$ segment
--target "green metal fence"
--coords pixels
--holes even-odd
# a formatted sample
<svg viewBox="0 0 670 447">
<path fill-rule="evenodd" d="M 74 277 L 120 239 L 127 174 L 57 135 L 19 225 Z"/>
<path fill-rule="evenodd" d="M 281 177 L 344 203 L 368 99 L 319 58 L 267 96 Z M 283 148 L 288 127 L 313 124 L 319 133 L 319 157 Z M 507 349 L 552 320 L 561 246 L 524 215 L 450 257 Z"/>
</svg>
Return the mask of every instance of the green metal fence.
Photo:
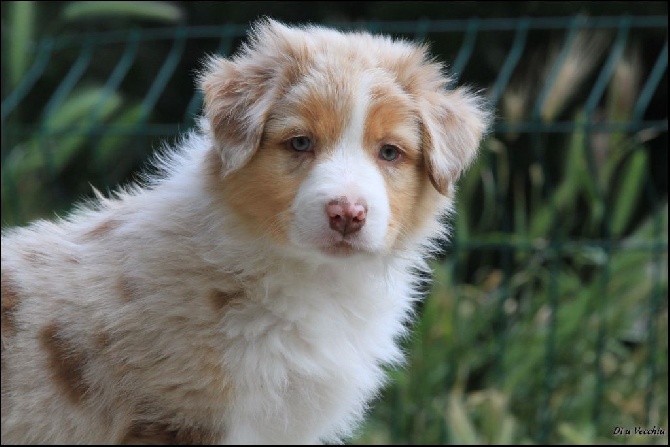
<svg viewBox="0 0 670 447">
<path fill-rule="evenodd" d="M 361 29 L 429 42 L 436 56 L 447 62 L 458 81 L 484 88 L 497 113 L 494 131 L 484 144 L 480 159 L 461 181 L 452 241 L 445 248 L 445 256 L 435 263 L 436 283 L 421 310 L 414 337 L 407 341 L 410 363 L 385 393 L 358 440 L 362 442 L 425 443 L 458 442 L 667 442 L 667 327 L 668 321 L 667 276 L 668 228 L 667 185 L 667 17 L 580 17 L 534 18 L 335 24 L 341 29 Z M 31 50 L 26 70 L 10 77 L 12 66 L 3 64 L 2 135 L 2 226 L 68 211 L 75 201 L 91 195 L 90 184 L 104 191 L 129 180 L 154 149 L 190 127 L 201 106 L 201 94 L 194 89 L 193 75 L 205 53 L 231 54 L 245 34 L 248 26 L 230 24 L 218 27 L 182 27 L 85 34 L 41 39 Z M 635 435 L 636 428 L 665 430 L 666 435 Z"/>
</svg>

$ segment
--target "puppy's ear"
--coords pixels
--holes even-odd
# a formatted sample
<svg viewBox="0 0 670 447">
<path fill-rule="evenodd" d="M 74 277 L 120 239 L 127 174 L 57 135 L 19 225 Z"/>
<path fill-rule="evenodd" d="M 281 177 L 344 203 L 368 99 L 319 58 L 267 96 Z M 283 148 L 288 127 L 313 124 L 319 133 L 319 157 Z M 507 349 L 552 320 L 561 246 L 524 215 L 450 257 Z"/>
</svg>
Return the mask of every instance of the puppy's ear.
<svg viewBox="0 0 670 447">
<path fill-rule="evenodd" d="M 204 114 L 208 122 L 215 144 L 221 155 L 224 173 L 235 171 L 247 163 L 259 146 L 267 114 L 273 98 L 272 75 L 267 68 L 240 61 L 233 61 L 218 57 L 212 57 L 206 62 L 206 67 L 199 80 L 204 96 Z"/>
<path fill-rule="evenodd" d="M 489 123 L 489 115 L 484 106 L 481 98 L 464 88 L 454 90 L 424 91 L 421 96 L 422 108 L 423 139 L 424 157 L 426 167 L 432 183 L 440 193 L 446 195 L 450 184 L 456 181 L 460 175 L 474 159 L 480 142 L 486 131 Z"/>
<path fill-rule="evenodd" d="M 300 32 L 279 22 L 269 19 L 261 19 L 252 25 L 247 40 L 233 58 L 211 57 L 206 63 L 205 68 L 199 78 L 200 87 L 204 94 L 204 113 L 222 158 L 224 173 L 235 171 L 248 162 L 258 148 L 263 134 L 263 129 L 271 107 L 282 89 L 298 75 L 301 67 L 305 65 L 301 58 L 305 57 L 306 46 Z"/>
</svg>

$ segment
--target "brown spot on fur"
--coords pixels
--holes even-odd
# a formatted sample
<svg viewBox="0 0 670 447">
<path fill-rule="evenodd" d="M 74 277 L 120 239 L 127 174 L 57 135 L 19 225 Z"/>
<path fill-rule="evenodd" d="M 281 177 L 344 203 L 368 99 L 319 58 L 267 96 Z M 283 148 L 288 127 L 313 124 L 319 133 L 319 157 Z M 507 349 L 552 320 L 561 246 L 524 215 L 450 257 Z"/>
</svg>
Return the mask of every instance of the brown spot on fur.
<svg viewBox="0 0 670 447">
<path fill-rule="evenodd" d="M 47 265 L 47 254 L 33 249 L 23 254 L 24 259 L 30 263 L 34 265 Z"/>
<path fill-rule="evenodd" d="M 216 187 L 219 195 L 242 219 L 250 233 L 254 235 L 268 235 L 278 242 L 282 243 L 288 240 L 288 231 L 292 216 L 287 212 L 307 172 L 303 169 L 296 171 L 296 166 L 305 162 L 302 154 L 294 154 L 290 152 L 280 143 L 265 143 L 248 164 L 241 169 L 226 176 Z"/>
<path fill-rule="evenodd" d="M 244 296 L 244 292 L 240 291 L 232 292 L 225 292 L 220 290 L 214 289 L 209 293 L 208 297 L 210 302 L 216 311 L 221 311 L 232 304 L 240 299 Z"/>
<path fill-rule="evenodd" d="M 14 334 L 16 329 L 14 312 L 19 301 L 19 296 L 16 287 L 6 271 L 2 271 L 1 276 L 1 332 L 3 337 Z"/>
<path fill-rule="evenodd" d="M 116 283 L 116 288 L 120 296 L 122 301 L 127 302 L 134 300 L 140 296 L 139 292 L 132 282 L 128 277 L 124 276 L 120 276 Z"/>
<path fill-rule="evenodd" d="M 219 438 L 212 432 L 201 427 L 189 426 L 177 426 L 165 422 L 143 421 L 134 421 L 119 444 L 133 445 L 132 444 L 156 445 L 160 444 L 167 445 L 195 445 L 216 444 Z"/>
<path fill-rule="evenodd" d="M 47 352 L 48 366 L 52 374 L 52 379 L 71 402 L 76 404 L 81 402 L 84 398 L 89 389 L 84 379 L 84 371 L 86 360 L 85 354 L 62 335 L 62 329 L 55 323 L 51 323 L 42 330 L 40 334 L 40 341 L 43 347 Z"/>
<path fill-rule="evenodd" d="M 99 332 L 95 335 L 94 340 L 95 345 L 99 350 L 103 351 L 109 348 L 110 342 L 109 335 L 105 332 Z"/>
<path fill-rule="evenodd" d="M 97 225 L 89 231 L 85 233 L 84 237 L 88 239 L 93 239 L 102 237 L 119 227 L 123 223 L 119 220 L 115 219 L 111 219 L 103 222 Z"/>
<path fill-rule="evenodd" d="M 212 148 L 207 152 L 205 157 L 204 166 L 205 173 L 210 176 L 216 181 L 222 174 L 222 161 L 221 157 L 219 153 L 216 149 Z"/>
</svg>

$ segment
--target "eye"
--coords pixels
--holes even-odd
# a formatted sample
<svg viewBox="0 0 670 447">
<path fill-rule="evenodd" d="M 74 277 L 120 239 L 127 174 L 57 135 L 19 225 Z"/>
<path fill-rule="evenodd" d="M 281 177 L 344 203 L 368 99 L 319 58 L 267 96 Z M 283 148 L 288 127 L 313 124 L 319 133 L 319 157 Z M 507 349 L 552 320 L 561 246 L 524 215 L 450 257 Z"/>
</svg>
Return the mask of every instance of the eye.
<svg viewBox="0 0 670 447">
<path fill-rule="evenodd" d="M 298 136 L 290 139 L 289 144 L 290 148 L 296 151 L 301 152 L 306 152 L 312 149 L 312 142 L 309 137 L 303 136 Z"/>
<path fill-rule="evenodd" d="M 387 144 L 382 147 L 379 152 L 379 157 L 384 160 L 389 161 L 393 161 L 397 159 L 400 155 L 400 150 L 397 146 Z"/>
</svg>

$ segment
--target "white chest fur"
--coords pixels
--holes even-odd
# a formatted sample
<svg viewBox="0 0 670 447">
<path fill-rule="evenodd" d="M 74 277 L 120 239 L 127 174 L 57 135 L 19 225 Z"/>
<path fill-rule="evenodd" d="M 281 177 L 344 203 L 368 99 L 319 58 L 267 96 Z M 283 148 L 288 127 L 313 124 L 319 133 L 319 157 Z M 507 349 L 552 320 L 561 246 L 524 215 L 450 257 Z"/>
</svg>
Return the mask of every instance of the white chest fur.
<svg viewBox="0 0 670 447">
<path fill-rule="evenodd" d="M 401 357 L 394 340 L 402 333 L 411 304 L 410 285 L 402 281 L 407 274 L 378 260 L 353 263 L 347 269 L 324 266 L 308 271 L 281 271 L 267 275 L 249 291 L 255 297 L 229 309 L 222 320 L 222 332 L 230 342 L 224 360 L 226 369 L 231 373 L 235 384 L 235 411 L 228 420 L 230 442 L 260 442 L 264 440 L 295 440 L 296 433 L 303 442 L 316 442 L 319 434 L 328 433 L 334 441 L 337 435 L 348 435 L 352 426 L 362 415 L 369 400 L 383 383 L 382 364 L 399 361 Z"/>
</svg>

